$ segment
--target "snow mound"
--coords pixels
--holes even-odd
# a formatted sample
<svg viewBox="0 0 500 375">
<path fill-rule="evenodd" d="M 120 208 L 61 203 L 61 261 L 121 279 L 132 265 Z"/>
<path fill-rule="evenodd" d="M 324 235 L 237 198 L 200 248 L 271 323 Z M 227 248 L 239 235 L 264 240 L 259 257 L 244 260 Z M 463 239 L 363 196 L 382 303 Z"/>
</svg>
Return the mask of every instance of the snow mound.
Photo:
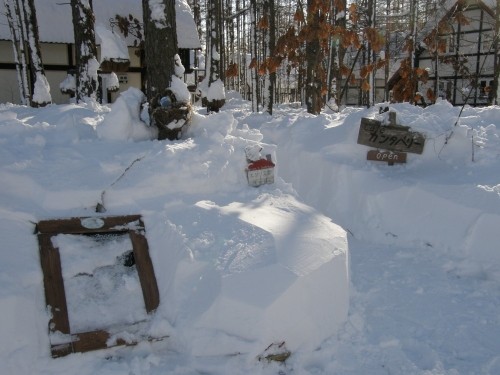
<svg viewBox="0 0 500 375">
<path fill-rule="evenodd" d="M 153 139 L 157 136 L 156 129 L 148 126 L 140 120 L 140 115 L 141 105 L 145 100 L 144 94 L 139 90 L 135 88 L 130 88 L 121 94 L 112 105 L 110 113 L 106 116 L 104 120 L 97 128 L 97 133 L 100 138 L 108 140 L 124 141 L 129 140 L 140 141 Z"/>
<path fill-rule="evenodd" d="M 249 351 L 258 353 L 274 342 L 285 342 L 291 351 L 301 349 L 312 350 L 334 334 L 347 317 L 349 295 L 348 290 L 348 263 L 346 234 L 344 230 L 311 208 L 286 195 L 278 197 L 271 194 L 265 194 L 248 203 L 235 202 L 222 207 L 210 202 L 197 202 L 199 207 L 249 224 L 248 228 L 254 231 L 262 229 L 266 240 L 260 249 L 249 249 L 242 246 L 229 252 L 221 252 L 217 257 L 217 263 L 221 265 L 220 291 L 207 311 L 194 323 L 195 327 L 206 332 L 216 328 L 221 334 L 195 337 L 193 350 L 196 355 L 210 355 Z M 232 262 L 227 263 L 228 256 Z"/>
<path fill-rule="evenodd" d="M 239 122 L 229 111 L 206 116 L 194 115 L 187 139 L 174 142 L 130 142 L 151 139 L 153 134 L 138 118 L 143 95 L 139 90 L 129 89 L 110 107 L 89 103 L 81 105 L 51 106 L 33 117 L 34 110 L 19 106 L 0 107 L 0 141 L 2 145 L 0 220 L 5 245 L 16 252 L 2 252 L 0 266 L 3 283 L 0 299 L 4 323 L 0 332 L 5 339 L 0 342 L 7 367 L 11 373 L 30 373 L 22 366 L 39 366 L 39 357 L 48 358 L 50 345 L 47 329 L 49 319 L 44 301 L 43 278 L 37 253 L 37 238 L 33 234 L 34 224 L 43 219 L 87 216 L 140 214 L 146 226 L 146 234 L 160 295 L 160 304 L 152 317 L 144 315 L 141 298 L 127 298 L 129 291 L 141 294 L 138 282 L 131 269 L 122 274 L 115 260 L 122 256 L 122 239 L 115 239 L 109 253 L 101 254 L 101 247 L 90 241 L 62 235 L 52 239 L 60 247 L 65 283 L 72 295 L 68 300 L 72 328 L 86 330 L 146 320 L 135 335 L 156 337 L 169 336 L 168 343 L 178 351 L 199 355 L 249 353 L 254 357 L 275 341 L 285 341 L 289 350 L 314 349 L 336 332 L 348 316 L 348 262 L 346 233 L 317 211 L 299 201 L 289 186 L 276 175 L 276 184 L 255 188 L 248 185 L 245 169 L 247 163 L 245 148 L 255 148 L 276 158 L 276 145 L 261 143 L 262 133 Z M 108 210 L 103 214 L 95 213 L 97 202 Z M 100 294 L 90 300 L 85 293 Z M 103 289 L 95 288 L 98 276 Z M 93 316 L 100 313 L 98 326 Z M 125 336 L 130 333 L 117 331 L 117 335 Z"/>
</svg>

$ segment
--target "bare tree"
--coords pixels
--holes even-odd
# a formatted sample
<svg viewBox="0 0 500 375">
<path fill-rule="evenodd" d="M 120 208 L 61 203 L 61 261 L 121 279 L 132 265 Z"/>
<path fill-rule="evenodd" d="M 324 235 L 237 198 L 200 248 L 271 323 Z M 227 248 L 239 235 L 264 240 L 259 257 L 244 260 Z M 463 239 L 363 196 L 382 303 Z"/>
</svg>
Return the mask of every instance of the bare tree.
<svg viewBox="0 0 500 375">
<path fill-rule="evenodd" d="M 322 65 L 324 56 L 320 43 L 320 38 L 319 34 L 321 29 L 321 23 L 324 11 L 321 6 L 321 1 L 317 0 L 307 0 L 307 21 L 305 34 L 306 42 L 306 58 L 307 62 L 306 81 L 306 95 L 305 100 L 308 112 L 312 114 L 319 114 L 323 106 L 322 89 L 325 77 L 325 71 Z"/>
<path fill-rule="evenodd" d="M 499 101 L 500 79 L 500 67 L 499 54 L 500 50 L 499 46 L 500 28 L 500 0 L 496 0 L 495 23 L 494 48 L 495 53 L 494 64 L 494 78 L 493 97 L 492 104 L 498 105 Z"/>
<path fill-rule="evenodd" d="M 88 99 L 97 99 L 98 83 L 98 74 L 99 64 L 97 60 L 97 52 L 94 27 L 95 20 L 92 8 L 92 0 L 71 0 L 71 5 L 74 31 L 76 66 L 77 70 L 76 75 L 76 101 L 79 102 Z"/>
<path fill-rule="evenodd" d="M 258 72 L 258 59 L 259 55 L 258 46 L 258 30 L 257 26 L 258 12 L 258 7 L 257 0 L 250 0 L 250 33 L 249 31 L 250 41 L 249 40 L 251 60 L 248 67 L 250 71 L 250 81 L 252 96 L 251 94 L 252 104 L 252 109 L 255 113 L 259 111 L 260 101 L 260 84 Z"/>
<path fill-rule="evenodd" d="M 150 124 L 158 129 L 158 140 L 166 139 L 175 140 L 181 137 L 184 126 L 188 124 L 191 114 L 190 95 L 186 85 L 179 77 L 185 72 L 178 54 L 177 33 L 175 7 L 175 0 L 143 0 L 144 48 L 146 67 L 146 93 L 150 118 Z"/>
<path fill-rule="evenodd" d="M 265 30 L 264 39 L 265 56 L 266 60 L 265 65 L 266 70 L 265 74 L 264 89 L 264 107 L 267 112 L 272 115 L 273 111 L 274 95 L 276 80 L 276 71 L 279 66 L 280 61 L 274 57 L 276 40 L 276 25 L 275 2 L 274 0 L 264 0 L 264 19 L 268 22 L 264 22 L 263 29 Z"/>
<path fill-rule="evenodd" d="M 29 56 L 31 79 L 31 106 L 36 107 L 44 106 L 51 103 L 52 99 L 50 93 L 50 86 L 45 75 L 40 48 L 39 41 L 38 26 L 35 7 L 34 0 L 23 0 L 24 13 L 26 18 L 25 23 L 27 31 L 26 33 L 27 37 Z"/>
<path fill-rule="evenodd" d="M 176 28 L 175 7 L 175 0 L 160 0 L 155 2 L 143 0 L 144 34 L 144 39 L 145 43 L 144 47 L 146 66 L 146 93 L 149 103 L 159 95 L 163 95 L 170 86 L 172 81 L 172 76 L 175 72 L 174 58 L 178 51 Z"/>
<path fill-rule="evenodd" d="M 30 101 L 29 92 L 30 92 L 27 71 L 27 60 L 26 56 L 24 38 L 22 33 L 21 24 L 19 3 L 15 0 L 5 0 L 6 14 L 7 19 L 10 31 L 13 48 L 14 59 L 16 67 L 20 96 L 21 104 L 28 105 Z"/>
<path fill-rule="evenodd" d="M 40 50 L 36 12 L 33 0 L 5 0 L 6 9 L 14 47 L 14 53 L 17 63 L 18 78 L 20 83 L 20 89 L 21 101 L 25 104 L 29 104 L 34 107 L 44 106 L 51 103 L 50 87 L 44 71 Z"/>
<path fill-rule="evenodd" d="M 209 43 L 207 46 L 207 60 L 210 61 L 207 74 L 208 81 L 207 102 L 207 110 L 210 112 L 218 112 L 225 102 L 225 91 L 221 73 L 222 54 L 221 31 L 222 22 L 220 0 L 209 0 L 208 5 L 208 17 Z"/>
</svg>

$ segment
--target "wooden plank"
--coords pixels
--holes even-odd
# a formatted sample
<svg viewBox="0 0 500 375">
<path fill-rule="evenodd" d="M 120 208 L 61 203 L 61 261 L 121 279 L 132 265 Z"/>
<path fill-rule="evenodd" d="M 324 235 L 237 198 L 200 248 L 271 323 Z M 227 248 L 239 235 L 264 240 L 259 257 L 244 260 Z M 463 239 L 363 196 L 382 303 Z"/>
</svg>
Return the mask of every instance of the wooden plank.
<svg viewBox="0 0 500 375">
<path fill-rule="evenodd" d="M 129 343 L 122 339 L 117 339 L 114 344 L 108 346 L 107 342 L 111 335 L 106 331 L 102 330 L 95 331 L 72 334 L 70 343 L 51 345 L 51 351 L 54 358 L 60 357 L 77 352 L 85 352 L 109 348 L 116 346 L 126 345 L 128 346 L 138 344 L 134 341 Z"/>
<path fill-rule="evenodd" d="M 52 235 L 48 234 L 38 234 L 40 258 L 42 269 L 46 303 L 49 308 L 52 315 L 49 325 L 50 331 L 54 332 L 59 331 L 64 334 L 70 334 L 70 328 L 66 299 L 61 267 L 60 253 L 58 249 L 53 247 L 51 239 Z"/>
<path fill-rule="evenodd" d="M 84 352 L 108 347 L 107 342 L 110 336 L 108 332 L 103 330 L 71 334 L 64 286 L 64 281 L 62 276 L 61 263 L 59 250 L 53 246 L 51 237 L 61 233 L 68 234 L 85 234 L 90 235 L 104 233 L 117 233 L 128 232 L 131 240 L 137 270 L 141 284 L 146 311 L 151 314 L 159 305 L 159 293 L 152 262 L 149 253 L 148 243 L 143 233 L 144 225 L 140 215 L 127 215 L 129 216 L 76 218 L 40 221 L 37 225 L 38 238 L 41 264 L 44 277 L 44 284 L 46 303 L 51 308 L 52 316 L 49 327 L 50 331 L 71 335 L 71 342 L 51 345 L 52 357 L 59 357 L 75 352 Z M 137 343 L 127 343 L 119 338 L 114 345 L 134 345 Z"/>
<path fill-rule="evenodd" d="M 53 358 L 57 358 L 65 356 L 69 354 L 80 352 L 84 352 L 112 348 L 118 346 L 133 346 L 137 345 L 139 341 L 135 340 L 129 342 L 119 338 L 111 345 L 106 344 L 111 336 L 109 332 L 102 330 L 86 332 L 71 335 L 71 342 L 51 345 L 51 353 Z M 156 337 L 143 337 L 140 341 L 145 340 L 152 342 L 158 342 L 169 337 L 167 334 L 166 336 Z"/>
<path fill-rule="evenodd" d="M 367 160 L 387 162 L 389 165 L 393 165 L 395 163 L 406 163 L 407 159 L 407 155 L 406 153 L 387 151 L 374 150 L 370 150 L 367 154 Z"/>
<path fill-rule="evenodd" d="M 422 154 L 425 141 L 425 137 L 421 133 L 410 131 L 410 127 L 389 125 L 383 126 L 380 121 L 372 119 L 362 118 L 359 130 L 357 143 L 368 146 L 392 151 Z"/>
<path fill-rule="evenodd" d="M 153 266 L 149 253 L 148 244 L 146 239 L 143 234 L 138 231 L 130 231 L 129 234 L 133 247 L 133 251 L 140 282 L 143 294 L 146 309 L 149 314 L 159 306 L 159 293 Z"/>
<path fill-rule="evenodd" d="M 97 217 L 79 217 L 64 219 L 45 220 L 38 222 L 37 227 L 38 233 L 48 233 L 57 234 L 61 233 L 72 234 L 89 233 L 122 232 L 130 230 L 131 223 L 137 222 L 138 229 L 143 229 L 144 227 L 140 220 L 141 216 L 139 215 L 127 215 L 125 216 Z M 102 221 L 102 225 L 97 228 L 84 227 L 85 220 L 90 220 L 90 223 L 94 222 L 99 225 L 99 220 Z"/>
</svg>

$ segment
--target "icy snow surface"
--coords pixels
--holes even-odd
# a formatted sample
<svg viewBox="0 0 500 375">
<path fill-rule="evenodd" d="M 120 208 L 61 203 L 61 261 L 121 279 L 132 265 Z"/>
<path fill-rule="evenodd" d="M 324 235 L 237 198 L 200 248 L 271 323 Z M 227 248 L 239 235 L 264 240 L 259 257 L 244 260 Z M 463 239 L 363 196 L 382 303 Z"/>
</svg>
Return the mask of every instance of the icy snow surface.
<svg viewBox="0 0 500 375">
<path fill-rule="evenodd" d="M 2 238 L 0 308 L 0 373 L 10 374 L 420 374 L 500 374 L 500 254 L 498 246 L 500 221 L 500 107 L 466 108 L 456 127 L 459 110 L 442 101 L 425 109 L 404 104 L 390 105 L 401 123 L 427 135 L 423 155 L 408 154 L 408 163 L 394 166 L 365 160 L 368 147 L 356 144 L 361 117 L 382 118 L 377 107 L 369 109 L 352 108 L 311 117 L 297 103 L 277 107 L 273 116 L 251 113 L 249 104 L 230 92 L 220 114 L 195 115 L 187 138 L 175 142 L 154 140 L 154 131 L 139 120 L 140 91 L 128 90 L 110 107 L 90 102 L 80 105 L 54 105 L 38 109 L 0 103 L 0 229 Z M 170 337 L 161 341 L 51 359 L 44 294 L 34 223 L 42 219 L 100 215 L 94 211 L 98 202 L 106 206 L 106 215 L 142 214 L 160 293 L 160 305 L 142 329 L 145 335 Z M 130 295 L 137 296 L 138 285 L 133 272 L 117 271 L 116 259 L 123 247 L 112 242 L 109 253 L 85 257 L 79 251 L 100 252 L 94 244 L 60 236 L 52 239 L 62 248 L 64 275 L 76 289 L 71 304 L 77 306 L 73 319 L 85 329 L 93 325 L 142 320 L 140 306 L 132 305 Z M 276 162 L 276 183 L 255 188 L 248 186 L 245 173 L 247 148 L 256 148 Z M 104 274 L 95 309 L 106 307 L 101 314 L 83 313 L 81 295 L 97 288 L 86 274 Z M 292 354 L 285 365 L 256 360 L 270 344 L 283 340 Z M 106 292 L 117 301 L 105 306 Z"/>
</svg>

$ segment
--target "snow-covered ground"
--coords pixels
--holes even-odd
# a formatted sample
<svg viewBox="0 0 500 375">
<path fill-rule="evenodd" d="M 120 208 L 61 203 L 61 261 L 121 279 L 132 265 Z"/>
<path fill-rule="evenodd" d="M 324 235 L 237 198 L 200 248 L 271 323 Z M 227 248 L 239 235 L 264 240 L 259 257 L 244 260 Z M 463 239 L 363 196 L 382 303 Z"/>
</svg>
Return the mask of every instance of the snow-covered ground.
<svg viewBox="0 0 500 375">
<path fill-rule="evenodd" d="M 404 104 L 389 105 L 401 123 L 427 135 L 423 155 L 409 154 L 407 163 L 393 165 L 365 160 L 368 147 L 356 144 L 361 117 L 384 119 L 377 107 L 369 109 L 353 108 L 312 117 L 296 104 L 278 106 L 273 116 L 251 113 L 249 104 L 229 94 L 221 113 L 205 116 L 200 108 L 185 139 L 176 142 L 148 140 L 153 134 L 138 119 L 137 93 L 131 90 L 112 106 L 68 104 L 36 109 L 0 103 L 0 231 L 2 242 L 0 257 L 0 315 L 0 372 L 4 374 L 369 374 L 500 374 L 500 156 L 500 107 L 466 108 L 455 127 L 459 109 L 443 101 L 424 109 Z M 160 305 L 140 333 L 168 339 L 51 359 L 48 329 L 49 314 L 46 310 L 35 225 L 41 219 L 130 214 L 142 215 L 160 293 Z M 113 239 L 108 256 L 101 257 L 97 245 L 59 234 L 54 241 L 60 248 L 74 325 L 84 330 L 115 322 L 125 323 L 145 319 L 135 301 L 140 298 L 139 283 L 131 271 L 116 272 L 115 262 L 124 241 Z M 247 185 L 245 147 L 257 145 L 276 162 L 275 183 L 254 188 Z M 269 344 L 282 342 L 293 353 L 284 365 L 257 360 Z M 102 275 L 102 285 L 80 279 L 91 273 L 94 281 Z M 95 213 L 97 203 L 105 206 L 106 213 Z"/>
</svg>

